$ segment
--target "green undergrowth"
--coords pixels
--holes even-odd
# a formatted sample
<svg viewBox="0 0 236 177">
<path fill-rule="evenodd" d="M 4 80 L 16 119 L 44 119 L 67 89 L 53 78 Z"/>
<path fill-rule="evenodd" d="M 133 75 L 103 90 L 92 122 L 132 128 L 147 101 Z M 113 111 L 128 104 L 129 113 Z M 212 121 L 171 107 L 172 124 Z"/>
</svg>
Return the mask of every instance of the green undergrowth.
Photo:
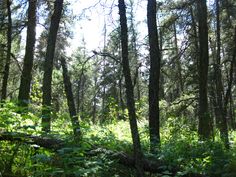
<svg viewBox="0 0 236 177">
<path fill-rule="evenodd" d="M 121 177 L 135 176 L 134 169 L 119 164 L 116 159 L 110 159 L 110 152 L 125 152 L 132 155 L 132 140 L 128 121 L 114 121 L 110 123 L 102 125 L 93 125 L 87 121 L 81 121 L 82 140 L 78 143 L 73 142 L 71 127 L 68 115 L 64 113 L 53 119 L 53 130 L 50 136 L 66 141 L 66 146 L 56 151 L 45 149 L 32 144 L 30 145 L 22 142 L 0 141 L 0 176 L 30 176 L 34 177 L 51 176 L 91 176 L 98 177 L 123 176 Z M 161 176 L 165 177 L 172 176 L 171 169 L 175 168 L 179 169 L 175 176 L 191 176 L 191 174 L 199 174 L 214 177 L 236 177 L 236 132 L 230 132 L 231 150 L 226 150 L 220 141 L 217 133 L 214 141 L 203 142 L 198 140 L 197 132 L 189 125 L 183 125 L 180 119 L 172 116 L 168 118 L 161 128 L 161 146 L 157 154 L 149 154 L 148 124 L 148 120 L 139 120 L 138 126 L 141 139 L 142 147 L 145 156 L 154 159 L 160 160 L 164 162 L 163 166 L 159 167 L 163 169 L 163 174 L 153 174 L 147 173 L 147 176 Z M 17 132 L 41 136 L 41 132 L 39 111 L 34 111 L 24 112 L 13 103 L 7 103 L 0 108 L 0 132 Z M 102 148 L 102 152 L 96 151 L 92 151 Z"/>
</svg>

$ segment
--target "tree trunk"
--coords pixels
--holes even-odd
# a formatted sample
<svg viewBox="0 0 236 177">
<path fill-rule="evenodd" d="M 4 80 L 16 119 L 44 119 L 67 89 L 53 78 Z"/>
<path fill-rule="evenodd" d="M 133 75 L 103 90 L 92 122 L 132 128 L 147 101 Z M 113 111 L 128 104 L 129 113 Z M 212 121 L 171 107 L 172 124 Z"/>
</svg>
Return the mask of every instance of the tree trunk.
<svg viewBox="0 0 236 177">
<path fill-rule="evenodd" d="M 197 28 L 197 24 L 195 19 L 196 17 L 194 15 L 194 10 L 192 6 L 191 6 L 189 10 L 190 12 L 192 25 L 193 33 L 193 37 L 194 35 L 193 40 L 194 46 L 196 53 L 194 57 L 193 64 L 196 65 L 197 70 L 199 67 L 199 54 L 200 56 L 199 51 L 200 53 L 199 49 L 198 36 Z M 198 78 L 198 73 L 193 75 L 196 77 L 193 79 Z"/>
<path fill-rule="evenodd" d="M 81 104 L 80 110 L 81 110 L 80 114 L 80 118 L 83 120 L 85 117 L 84 105 L 85 99 L 84 100 L 85 92 L 85 87 L 86 77 L 84 73 L 81 78 L 81 98 L 80 103 L 81 101 L 80 106 Z"/>
<path fill-rule="evenodd" d="M 213 128 L 211 118 L 209 114 L 208 107 L 207 87 L 208 77 L 209 54 L 208 43 L 208 34 L 207 13 L 207 5 L 206 0 L 198 0 L 197 3 L 198 14 L 199 26 L 199 55 L 200 53 L 199 60 L 198 70 L 199 74 L 199 123 L 198 132 L 201 140 L 202 139 L 208 139 L 211 137 Z"/>
<path fill-rule="evenodd" d="M 97 107 L 97 97 L 96 99 L 97 95 L 97 90 L 96 89 L 98 85 L 97 82 L 98 79 L 96 75 L 94 77 L 94 86 L 95 90 L 94 93 L 95 91 L 94 95 L 92 103 L 93 101 L 92 105 L 93 103 L 92 114 L 92 121 L 94 125 L 96 123 L 96 119 Z M 97 69 L 94 71 L 99 71 Z"/>
<path fill-rule="evenodd" d="M 10 69 L 11 55 L 11 51 L 12 35 L 12 26 L 11 9 L 11 1 L 9 0 L 7 0 L 7 13 L 8 19 L 7 36 L 7 54 L 6 61 L 4 69 L 3 81 L 2 82 L 1 99 L 2 101 L 6 99 L 7 97 L 7 90 L 9 74 Z"/>
<path fill-rule="evenodd" d="M 174 22 L 174 38 L 175 44 L 176 56 L 175 60 L 176 59 L 177 68 L 177 72 L 176 76 L 177 76 L 179 82 L 178 82 L 177 86 L 178 92 L 178 96 L 181 96 L 182 92 L 183 94 L 184 88 L 184 83 L 182 77 L 182 70 L 181 63 L 180 59 L 181 60 L 179 52 L 178 43 L 176 22 Z"/>
<path fill-rule="evenodd" d="M 77 112 L 81 113 L 80 114 L 80 118 L 83 119 L 84 117 L 84 89 L 86 88 L 84 88 L 86 80 L 86 78 L 84 72 L 85 68 L 84 70 L 84 66 L 83 65 L 81 73 L 79 77 L 79 80 L 77 82 Z"/>
<path fill-rule="evenodd" d="M 54 10 L 53 14 L 51 18 L 51 23 L 48 36 L 46 54 L 44 66 L 43 86 L 42 91 L 43 89 L 43 98 L 42 107 L 43 105 L 42 112 L 42 130 L 46 132 L 50 132 L 51 116 L 51 101 L 52 97 L 51 95 L 52 89 L 51 85 L 52 79 L 53 63 L 55 50 L 56 39 L 62 12 L 63 6 L 63 0 L 56 0 L 54 3 Z"/>
<path fill-rule="evenodd" d="M 121 33 L 122 56 L 122 60 L 123 72 L 125 78 L 125 82 L 127 101 L 128 112 L 129 118 L 132 137 L 135 159 L 135 165 L 137 173 L 137 176 L 140 177 L 144 176 L 142 160 L 143 159 L 143 155 L 141 149 L 140 139 L 138 131 L 137 121 L 136 118 L 136 114 L 134 98 L 134 90 L 132 82 L 129 64 L 128 53 L 128 30 L 127 25 L 126 8 L 124 0 L 118 0 L 119 4 L 118 3 L 120 19 Z"/>
<path fill-rule="evenodd" d="M 151 152 L 156 152 L 158 148 L 158 146 L 160 142 L 160 130 L 159 125 L 160 127 L 159 106 L 159 93 L 160 71 L 160 60 L 161 62 L 160 54 L 158 36 L 157 30 L 156 13 L 156 0 L 148 0 L 147 13 L 148 30 L 150 51 L 150 68 L 149 89 L 149 124 L 150 142 L 150 146 Z"/>
<path fill-rule="evenodd" d="M 140 102 L 141 97 L 140 88 L 140 80 L 139 71 L 140 67 L 138 61 L 138 57 L 137 40 L 137 33 L 135 28 L 134 19 L 134 2 L 132 1 L 130 1 L 131 5 L 130 3 L 131 8 L 130 13 L 130 22 L 131 40 L 131 47 L 133 55 L 134 65 L 135 67 L 134 74 L 135 72 L 133 81 L 134 80 L 133 84 L 134 86 L 134 90 L 136 90 L 136 93 L 134 93 L 135 97 L 135 100 L 136 98 L 139 104 Z"/>
<path fill-rule="evenodd" d="M 236 28 L 235 26 L 234 39 L 233 43 L 234 45 L 233 50 L 233 54 L 230 66 L 230 70 L 229 77 L 228 85 L 224 99 L 224 105 L 223 116 L 226 118 L 222 119 L 222 123 L 221 121 L 222 134 L 221 137 L 226 146 L 226 148 L 229 148 L 228 130 L 227 121 L 227 108 L 230 101 L 231 92 L 232 88 L 233 78 L 233 70 L 236 63 Z"/>
<path fill-rule="evenodd" d="M 160 77 L 159 86 L 159 100 L 164 100 L 165 98 L 165 94 L 164 83 L 165 85 L 164 75 L 161 71 L 160 73 Z M 160 51 L 163 51 L 163 28 L 162 30 L 160 26 L 159 32 L 160 40 L 159 44 L 160 42 L 159 47 L 160 45 Z M 161 52 L 160 55 L 161 61 L 163 61 L 162 59 L 163 57 Z M 160 66 L 161 68 L 164 64 L 165 63 L 161 62 L 161 66 Z"/>
<path fill-rule="evenodd" d="M 220 29 L 220 13 L 219 0 L 217 0 L 215 1 L 216 7 L 216 27 L 217 27 L 216 31 L 216 35 L 217 45 L 215 70 L 216 88 L 216 92 L 217 100 L 216 98 L 217 104 L 217 109 L 219 112 L 219 121 L 220 135 L 221 139 L 224 143 L 227 148 L 229 148 L 228 130 L 227 119 L 226 120 L 227 115 L 227 108 L 225 108 L 226 110 L 224 110 L 223 99 L 224 92 L 223 87 L 221 69 L 221 41 L 220 36 L 221 38 Z M 225 107 L 227 106 L 226 104 Z"/>
<path fill-rule="evenodd" d="M 77 111 L 77 112 L 81 112 L 80 109 L 80 103 L 81 105 L 80 101 L 81 103 L 80 99 L 81 95 L 80 97 L 80 91 L 81 85 L 80 87 L 81 83 L 81 76 L 79 80 L 77 80 L 76 98 L 76 101 L 77 105 L 76 103 Z"/>
<path fill-rule="evenodd" d="M 80 127 L 75 105 L 73 92 L 72 91 L 72 86 L 69 75 L 68 70 L 66 64 L 66 62 L 64 58 L 61 58 L 61 63 L 63 71 L 63 77 L 64 87 L 67 99 L 67 102 L 71 119 L 72 124 L 73 128 L 74 135 L 78 138 L 80 135 Z"/>
<path fill-rule="evenodd" d="M 231 124 L 230 125 L 232 130 L 235 130 L 236 127 L 235 116 L 234 106 L 235 108 L 234 103 L 234 99 L 232 98 L 232 94 L 231 92 L 230 101 L 230 118 Z"/>
<path fill-rule="evenodd" d="M 30 88 L 31 81 L 32 77 L 32 71 L 34 56 L 34 52 L 36 37 L 36 30 L 35 32 L 36 26 L 36 14 L 37 0 L 31 0 L 30 2 L 29 0 L 28 15 L 28 19 L 27 36 L 25 53 L 23 69 L 21 77 L 21 81 L 20 86 L 18 99 L 21 105 L 23 106 L 27 106 L 29 102 Z"/>
<path fill-rule="evenodd" d="M 123 98 L 123 92 L 122 81 L 123 79 L 122 68 L 119 68 L 119 79 L 118 83 L 119 87 L 119 106 L 121 110 L 121 115 L 119 117 L 120 121 L 121 119 L 124 120 L 125 120 L 125 104 Z"/>
</svg>

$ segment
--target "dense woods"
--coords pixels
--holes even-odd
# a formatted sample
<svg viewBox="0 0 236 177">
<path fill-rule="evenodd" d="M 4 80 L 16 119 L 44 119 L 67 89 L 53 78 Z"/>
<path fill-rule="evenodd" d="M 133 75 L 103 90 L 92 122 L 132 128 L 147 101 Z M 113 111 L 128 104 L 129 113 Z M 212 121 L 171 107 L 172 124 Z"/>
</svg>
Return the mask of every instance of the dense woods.
<svg viewBox="0 0 236 177">
<path fill-rule="evenodd" d="M 235 101 L 236 93 L 235 87 L 236 75 L 236 2 L 232 0 L 118 0 L 111 1 L 101 0 L 94 1 L 43 0 L 0 0 L 0 7 L 0 122 L 0 176 L 112 176 L 159 176 L 192 177 L 196 176 L 213 177 L 236 177 L 236 105 Z M 96 35 L 98 27 L 102 33 Z M 86 22 L 91 22 L 89 28 Z"/>
</svg>

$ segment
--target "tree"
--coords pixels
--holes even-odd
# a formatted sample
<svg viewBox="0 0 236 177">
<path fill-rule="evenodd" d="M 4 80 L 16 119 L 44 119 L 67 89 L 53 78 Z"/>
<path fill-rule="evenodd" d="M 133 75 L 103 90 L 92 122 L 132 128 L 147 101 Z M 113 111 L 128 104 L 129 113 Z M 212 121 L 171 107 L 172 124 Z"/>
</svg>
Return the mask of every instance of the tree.
<svg viewBox="0 0 236 177">
<path fill-rule="evenodd" d="M 27 36 L 24 61 L 23 69 L 21 77 L 21 81 L 20 86 L 18 99 L 22 105 L 28 105 L 29 101 L 30 90 L 30 86 L 32 77 L 32 71 L 34 56 L 34 52 L 36 37 L 36 30 L 35 32 L 36 26 L 36 10 L 37 0 L 30 0 L 29 3 L 28 11 Z"/>
<path fill-rule="evenodd" d="M 72 90 L 72 86 L 66 63 L 65 58 L 62 57 L 61 59 L 61 63 L 63 71 L 63 77 L 64 87 L 67 99 L 67 103 L 69 110 L 70 115 L 73 128 L 73 131 L 76 138 L 78 138 L 80 135 L 80 127 L 77 114 L 75 105 L 74 98 Z"/>
<path fill-rule="evenodd" d="M 56 0 L 54 3 L 54 11 L 51 18 L 51 22 L 48 36 L 46 54 L 44 66 L 43 86 L 42 91 L 43 89 L 43 96 L 42 107 L 43 105 L 42 114 L 42 130 L 49 133 L 50 129 L 51 115 L 50 116 L 51 108 L 51 102 L 52 98 L 51 95 L 52 89 L 51 85 L 52 79 L 53 63 L 55 51 L 55 47 L 59 25 L 61 17 L 63 6 L 63 0 Z"/>
<path fill-rule="evenodd" d="M 217 0 L 215 1 L 216 7 L 216 48 L 217 46 L 216 55 L 215 71 L 215 75 L 216 83 L 215 81 L 216 87 L 216 95 L 217 107 L 219 115 L 219 120 L 218 120 L 221 137 L 222 140 L 227 148 L 229 148 L 228 129 L 226 115 L 227 117 L 227 105 L 225 105 L 226 108 L 224 110 L 224 105 L 223 100 L 224 93 L 222 80 L 221 63 L 221 33 L 220 14 L 220 5 L 219 0 Z M 227 104 L 228 100 L 226 103 Z"/>
<path fill-rule="evenodd" d="M 141 150 L 140 139 L 138 131 L 136 116 L 135 104 L 134 99 L 134 88 L 132 82 L 130 71 L 128 53 L 128 30 L 127 25 L 126 10 L 126 6 L 124 0 L 118 0 L 119 13 L 120 17 L 121 36 L 122 56 L 122 62 L 123 72 L 125 79 L 126 96 L 127 102 L 128 112 L 129 118 L 132 137 L 134 153 L 135 157 L 135 164 L 137 172 L 137 176 L 141 177 L 144 176 L 142 160 L 143 159 Z"/>
<path fill-rule="evenodd" d="M 209 53 L 208 40 L 208 33 L 207 12 L 207 4 L 206 0 L 198 0 L 197 3 L 198 14 L 199 32 L 199 63 L 198 68 L 199 76 L 199 123 L 198 132 L 201 139 L 207 139 L 211 137 L 212 133 L 212 121 L 209 113 L 208 106 L 207 88 L 208 78 Z"/>
<path fill-rule="evenodd" d="M 149 47 L 150 55 L 150 68 L 149 89 L 149 124 L 150 144 L 151 152 L 155 152 L 157 149 L 160 142 L 160 132 L 159 127 L 160 125 L 159 120 L 160 122 L 159 113 L 159 91 L 160 69 L 160 63 L 161 59 L 159 47 L 157 28 L 156 15 L 156 0 L 148 0 L 147 11 L 148 29 L 149 43 L 150 49 Z"/>
<path fill-rule="evenodd" d="M 8 19 L 7 28 L 7 54 L 5 63 L 3 79 L 2 83 L 1 98 L 2 101 L 6 99 L 7 97 L 7 90 L 9 74 L 10 69 L 11 55 L 12 38 L 12 27 L 11 6 L 11 0 L 7 0 L 7 15 Z"/>
<path fill-rule="evenodd" d="M 133 71 L 133 81 L 135 98 L 139 103 L 141 98 L 140 85 L 140 70 L 141 62 L 139 65 L 139 60 L 138 45 L 138 41 L 137 26 L 135 19 L 135 5 L 133 0 L 129 0 L 130 5 L 129 10 L 130 8 L 130 12 L 128 14 L 129 16 L 128 21 L 130 21 L 130 25 L 128 31 L 130 31 L 130 48 L 131 68 L 131 74 Z"/>
</svg>

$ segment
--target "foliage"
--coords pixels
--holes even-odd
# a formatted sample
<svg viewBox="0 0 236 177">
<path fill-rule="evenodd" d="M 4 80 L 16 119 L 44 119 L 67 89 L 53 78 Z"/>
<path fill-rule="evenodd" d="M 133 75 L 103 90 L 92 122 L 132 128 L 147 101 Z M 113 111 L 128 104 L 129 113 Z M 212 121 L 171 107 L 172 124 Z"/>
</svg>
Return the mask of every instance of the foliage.
<svg viewBox="0 0 236 177">
<path fill-rule="evenodd" d="M 109 151 L 132 153 L 132 141 L 130 133 L 129 123 L 123 120 L 117 121 L 114 120 L 109 123 L 101 125 L 92 125 L 88 122 L 82 122 L 81 126 L 83 137 L 80 143 L 76 145 L 72 140 L 72 136 L 71 125 L 67 123 L 69 118 L 67 114 L 60 114 L 53 124 L 54 129 L 53 133 L 55 137 L 62 139 L 67 142 L 66 146 L 56 151 L 49 150 L 33 145 L 29 145 L 18 142 L 1 141 L 0 146 L 1 151 L 0 160 L 0 173 L 5 175 L 10 174 L 14 176 L 108 176 L 130 176 L 134 175 L 134 171 L 117 163 L 114 159 L 110 159 L 109 155 Z M 233 131 L 230 137 L 233 141 L 232 147 L 229 151 L 225 149 L 219 138 L 214 141 L 202 142 L 198 140 L 197 133 L 189 128 L 188 125 L 179 127 L 182 121 L 178 125 L 177 117 L 170 117 L 166 122 L 161 132 L 162 140 L 160 151 L 156 154 L 148 154 L 149 145 L 147 121 L 141 119 L 139 122 L 139 130 L 141 138 L 143 150 L 146 152 L 146 156 L 151 156 L 154 158 L 165 161 L 169 165 L 161 167 L 165 170 L 165 175 L 170 174 L 171 169 L 177 166 L 179 169 L 176 176 L 183 176 L 186 174 L 200 174 L 208 176 L 221 176 L 223 173 L 225 177 L 233 177 L 236 173 L 235 169 L 236 161 L 236 150 L 235 141 L 236 137 Z M 40 120 L 37 116 L 30 112 L 24 112 L 15 104 L 11 102 L 7 102 L 0 108 L 1 132 L 22 132 L 30 134 L 40 134 L 39 128 L 36 123 Z M 105 152 L 92 155 L 88 153 L 95 148 L 102 148 Z M 63 131 L 60 127 L 64 127 Z"/>
<path fill-rule="evenodd" d="M 0 176 L 95 176 L 135 176 L 135 170 L 121 164 L 110 156 L 111 152 L 124 152 L 132 156 L 133 150 L 126 99 L 124 77 L 121 63 L 122 59 L 120 27 L 116 18 L 117 11 L 116 3 L 103 0 L 93 6 L 84 8 L 82 3 L 87 1 L 74 2 L 65 0 L 62 18 L 57 36 L 57 42 L 55 47 L 54 68 L 52 78 L 52 112 L 51 133 L 41 132 L 42 95 L 42 84 L 46 46 L 50 43 L 47 40 L 51 16 L 53 12 L 53 1 L 45 0 L 38 2 L 37 17 L 37 43 L 30 92 L 30 103 L 27 108 L 19 107 L 17 99 L 20 82 L 20 78 L 26 38 L 27 9 L 28 1 L 16 0 L 11 5 L 13 25 L 12 37 L 11 64 L 7 89 L 7 99 L 0 103 Z M 155 154 L 150 154 L 149 125 L 147 118 L 149 107 L 148 97 L 150 69 L 149 50 L 147 33 L 145 1 L 127 0 L 128 37 L 128 45 L 131 76 L 134 87 L 135 106 L 142 149 L 146 158 L 164 161 L 162 174 L 147 173 L 147 176 L 175 176 L 171 173 L 177 169 L 176 177 L 185 176 L 236 177 L 236 153 L 235 86 L 234 88 L 235 73 L 233 66 L 236 49 L 233 39 L 236 21 L 236 0 L 229 0 L 220 2 L 220 61 L 217 56 L 218 51 L 216 7 L 216 1 L 207 1 L 209 33 L 209 64 L 208 87 L 209 115 L 214 119 L 214 140 L 200 141 L 197 132 L 198 124 L 199 78 L 198 74 L 199 56 L 199 30 L 198 13 L 195 1 L 181 0 L 158 1 L 157 8 L 157 24 L 161 56 L 161 77 L 158 82 L 160 89 L 160 116 L 161 142 L 159 151 Z M 63 79 L 60 61 L 61 56 L 67 60 L 68 68 L 82 135 L 80 142 L 74 141 L 72 124 L 64 91 Z M 217 126 L 220 100 L 217 94 L 216 82 L 217 78 L 216 65 L 221 71 L 220 75 L 222 82 L 222 103 L 225 104 L 226 92 L 230 98 L 226 108 L 226 113 L 230 144 L 230 149 L 226 149 L 221 141 L 220 131 Z M 15 135 L 19 133 L 49 138 L 53 137 L 62 140 L 67 145 L 57 150 L 47 149 L 31 143 L 24 136 L 20 136 L 20 141 L 6 141 L 2 140 L 1 134 L 6 132 Z M 0 2 L 0 75 L 3 80 L 7 50 L 7 19 L 6 0 Z M 93 23 L 92 14 L 96 14 L 96 19 L 104 29 L 97 48 L 89 49 L 86 36 L 81 32 L 88 29 L 85 20 Z M 97 149 L 102 149 L 101 153 L 90 154 Z M 91 34 L 94 44 L 98 40 Z M 78 8 L 77 4 L 82 5 L 83 10 Z M 69 44 L 74 36 L 76 40 Z M 76 9 L 79 13 L 74 11 L 74 4 Z M 78 40 L 78 36 L 83 39 Z"/>
</svg>

